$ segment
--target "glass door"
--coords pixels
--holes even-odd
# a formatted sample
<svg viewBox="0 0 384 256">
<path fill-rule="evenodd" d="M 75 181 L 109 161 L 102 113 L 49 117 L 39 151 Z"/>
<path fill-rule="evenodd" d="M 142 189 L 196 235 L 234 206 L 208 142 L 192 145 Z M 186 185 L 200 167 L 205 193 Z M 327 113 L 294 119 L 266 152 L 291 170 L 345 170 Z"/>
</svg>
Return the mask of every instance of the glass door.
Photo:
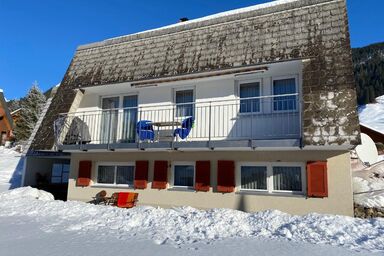
<svg viewBox="0 0 384 256">
<path fill-rule="evenodd" d="M 129 96 L 124 96 L 123 101 L 123 117 L 122 134 L 121 141 L 124 143 L 128 143 L 135 142 L 136 128 L 137 119 L 138 107 L 137 109 L 138 103 L 138 99 L 137 95 L 133 95 Z"/>
<path fill-rule="evenodd" d="M 102 100 L 102 104 L 101 127 L 101 137 L 100 135 L 101 144 L 114 143 L 115 143 L 117 138 L 118 120 L 119 97 L 110 97 L 108 98 L 103 98 Z"/>
</svg>

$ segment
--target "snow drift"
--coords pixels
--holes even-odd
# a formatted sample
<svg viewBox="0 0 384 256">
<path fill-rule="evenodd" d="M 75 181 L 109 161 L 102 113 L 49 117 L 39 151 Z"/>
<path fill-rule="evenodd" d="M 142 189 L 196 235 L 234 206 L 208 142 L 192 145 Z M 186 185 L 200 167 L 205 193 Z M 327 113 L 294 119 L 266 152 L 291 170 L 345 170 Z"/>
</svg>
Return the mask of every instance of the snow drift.
<svg viewBox="0 0 384 256">
<path fill-rule="evenodd" d="M 0 194 L 0 218 L 12 216 L 27 217 L 43 220 L 41 230 L 51 233 L 62 232 L 73 232 L 79 234 L 101 234 L 128 240 L 133 237 L 152 240 L 157 244 L 166 244 L 177 247 L 197 243 L 212 243 L 225 238 L 257 238 L 280 239 L 296 242 L 303 242 L 315 244 L 334 245 L 356 250 L 384 251 L 384 219 L 358 219 L 349 217 L 317 214 L 310 214 L 303 216 L 296 216 L 272 210 L 254 213 L 247 213 L 239 211 L 226 209 L 199 210 L 189 207 L 166 209 L 150 207 L 137 207 L 130 209 L 121 209 L 109 206 L 102 206 L 73 201 L 66 202 L 53 200 L 50 194 L 27 187 Z"/>
</svg>

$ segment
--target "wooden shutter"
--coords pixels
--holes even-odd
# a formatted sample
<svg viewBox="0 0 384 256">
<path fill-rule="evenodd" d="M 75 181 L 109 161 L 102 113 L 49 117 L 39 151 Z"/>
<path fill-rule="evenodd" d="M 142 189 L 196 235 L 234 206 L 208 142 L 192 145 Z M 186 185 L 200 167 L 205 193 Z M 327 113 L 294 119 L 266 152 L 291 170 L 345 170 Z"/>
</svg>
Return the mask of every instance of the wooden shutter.
<svg viewBox="0 0 384 256">
<path fill-rule="evenodd" d="M 196 169 L 195 186 L 195 190 L 198 191 L 209 191 L 210 187 L 210 161 L 196 161 Z"/>
<path fill-rule="evenodd" d="M 166 189 L 168 180 L 168 162 L 166 161 L 155 161 L 154 164 L 154 175 L 152 184 L 152 188 L 157 189 Z"/>
<path fill-rule="evenodd" d="M 79 164 L 78 176 L 76 184 L 78 186 L 88 186 L 90 185 L 91 177 L 92 165 L 92 161 L 80 161 Z"/>
<path fill-rule="evenodd" d="M 217 191 L 219 192 L 226 193 L 233 192 L 235 187 L 235 166 L 234 161 L 220 160 L 218 161 L 217 180 Z"/>
<path fill-rule="evenodd" d="M 147 188 L 148 174 L 148 161 L 136 161 L 135 168 L 134 189 L 143 189 Z"/>
<path fill-rule="evenodd" d="M 328 197 L 328 193 L 327 172 L 327 162 L 323 161 L 318 161 L 314 162 L 308 162 L 307 165 L 307 193 L 308 197 Z"/>
</svg>

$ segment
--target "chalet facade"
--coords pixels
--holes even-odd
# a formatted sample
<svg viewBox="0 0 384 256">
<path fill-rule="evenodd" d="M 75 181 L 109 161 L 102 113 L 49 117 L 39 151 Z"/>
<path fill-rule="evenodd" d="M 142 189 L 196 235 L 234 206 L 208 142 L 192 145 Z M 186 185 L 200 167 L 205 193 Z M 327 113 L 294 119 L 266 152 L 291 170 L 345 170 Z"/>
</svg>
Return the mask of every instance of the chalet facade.
<svg viewBox="0 0 384 256">
<path fill-rule="evenodd" d="M 90 201 L 101 189 L 111 194 L 118 191 L 138 190 L 140 204 L 168 207 L 186 205 L 201 208 L 223 207 L 251 211 L 275 209 L 297 214 L 317 212 L 353 215 L 353 207 L 349 152 L 360 140 L 346 6 L 345 0 L 299 0 L 276 2 L 242 9 L 78 47 L 74 57 L 39 129 L 31 146 L 31 162 L 39 153 L 60 152 L 70 155 L 68 199 Z M 34 173 L 28 169 L 28 158 L 24 184 L 33 184 Z"/>
<path fill-rule="evenodd" d="M 0 88 L 0 146 L 5 144 L 6 141 L 10 140 L 13 136 L 12 129 L 13 131 L 14 125 L 13 120 L 9 110 L 2 90 Z"/>
</svg>

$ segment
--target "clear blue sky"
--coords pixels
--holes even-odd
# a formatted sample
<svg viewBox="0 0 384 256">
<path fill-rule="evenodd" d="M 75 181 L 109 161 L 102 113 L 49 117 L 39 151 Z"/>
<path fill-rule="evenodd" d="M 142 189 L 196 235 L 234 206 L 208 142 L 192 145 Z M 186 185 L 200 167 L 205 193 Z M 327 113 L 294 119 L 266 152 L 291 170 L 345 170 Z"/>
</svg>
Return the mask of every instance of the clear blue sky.
<svg viewBox="0 0 384 256">
<path fill-rule="evenodd" d="M 36 79 L 41 89 L 45 90 L 60 82 L 78 45 L 102 40 L 108 38 L 133 33 L 174 23 L 181 17 L 196 18 L 220 12 L 270 1 L 266 0 L 169 0 L 144 0 L 138 1 L 116 0 L 0 0 L 0 85 L 8 99 L 23 97 Z M 372 43 L 384 41 L 384 23 L 383 18 L 384 0 L 348 0 L 348 6 L 352 46 L 357 47 L 364 46 Z"/>
</svg>

